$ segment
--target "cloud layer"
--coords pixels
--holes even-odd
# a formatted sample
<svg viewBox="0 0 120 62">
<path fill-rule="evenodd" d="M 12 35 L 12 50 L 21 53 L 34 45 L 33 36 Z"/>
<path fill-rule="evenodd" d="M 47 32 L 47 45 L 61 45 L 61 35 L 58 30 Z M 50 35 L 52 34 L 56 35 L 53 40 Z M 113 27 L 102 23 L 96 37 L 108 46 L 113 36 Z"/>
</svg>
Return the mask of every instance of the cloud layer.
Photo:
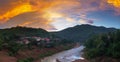
<svg viewBox="0 0 120 62">
<path fill-rule="evenodd" d="M 68 27 L 77 24 L 92 24 L 94 23 L 94 19 L 89 19 L 87 15 L 92 12 L 97 11 L 113 10 L 115 15 L 120 15 L 120 0 L 0 0 L 0 28 L 6 28 L 16 26 L 18 25 L 23 26 L 27 26 L 37 28 L 43 28 L 47 30 L 54 30 L 59 29 L 58 26 L 58 25 L 61 26 L 63 29 L 64 25 L 62 27 L 62 23 L 57 22 L 61 20 L 63 20 L 61 21 L 67 25 L 64 26 Z"/>
</svg>

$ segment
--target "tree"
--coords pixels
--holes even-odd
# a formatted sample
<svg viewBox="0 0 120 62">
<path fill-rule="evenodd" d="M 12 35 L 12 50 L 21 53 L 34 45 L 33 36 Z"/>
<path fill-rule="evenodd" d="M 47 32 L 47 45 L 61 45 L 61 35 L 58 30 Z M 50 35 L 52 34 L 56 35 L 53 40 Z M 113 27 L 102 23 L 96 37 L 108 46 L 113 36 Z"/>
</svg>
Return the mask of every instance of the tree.
<svg viewBox="0 0 120 62">
<path fill-rule="evenodd" d="M 22 48 L 22 44 L 14 43 L 16 42 L 11 42 L 10 44 L 9 42 L 7 47 L 9 52 L 8 52 L 10 56 L 12 56 L 16 55 L 21 48 Z"/>
<path fill-rule="evenodd" d="M 0 51 L 2 49 L 3 41 L 0 37 Z"/>
<path fill-rule="evenodd" d="M 120 44 L 120 37 L 119 39 L 120 35 L 120 30 L 119 30 L 115 32 L 111 32 L 106 34 L 97 35 L 91 38 L 84 44 L 86 48 L 85 49 L 85 54 L 87 58 L 93 58 L 101 56 L 106 56 L 110 57 L 119 58 L 120 56 L 120 48 L 119 50 Z"/>
</svg>

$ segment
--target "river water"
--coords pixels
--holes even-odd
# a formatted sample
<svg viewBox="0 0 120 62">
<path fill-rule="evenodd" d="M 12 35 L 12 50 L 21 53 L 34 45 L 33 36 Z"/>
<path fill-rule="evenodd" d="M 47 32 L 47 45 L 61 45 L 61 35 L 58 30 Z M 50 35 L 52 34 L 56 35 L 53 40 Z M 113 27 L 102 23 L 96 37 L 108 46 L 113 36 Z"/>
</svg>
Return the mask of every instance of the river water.
<svg viewBox="0 0 120 62">
<path fill-rule="evenodd" d="M 59 60 L 61 62 L 70 62 L 74 61 L 78 59 L 85 59 L 81 56 L 83 52 L 82 51 L 84 48 L 84 46 L 79 46 L 81 47 L 78 47 L 65 51 L 55 54 L 51 56 L 45 58 L 40 61 L 43 62 L 58 62 L 55 60 Z"/>
</svg>

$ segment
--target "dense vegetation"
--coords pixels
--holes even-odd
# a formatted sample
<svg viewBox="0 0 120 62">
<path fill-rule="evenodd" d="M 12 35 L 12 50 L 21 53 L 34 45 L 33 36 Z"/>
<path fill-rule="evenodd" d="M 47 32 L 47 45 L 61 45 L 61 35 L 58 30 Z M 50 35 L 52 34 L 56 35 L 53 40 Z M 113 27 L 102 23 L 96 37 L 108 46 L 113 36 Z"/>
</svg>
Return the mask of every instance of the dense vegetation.
<svg viewBox="0 0 120 62">
<path fill-rule="evenodd" d="M 83 42 L 84 44 L 84 40 L 85 41 L 89 38 L 94 34 L 99 34 L 111 32 L 116 31 L 116 29 L 114 28 L 107 28 L 100 26 L 100 27 L 84 24 L 86 25 L 79 25 L 65 29 L 61 31 L 55 32 L 54 33 L 55 35 L 64 39 L 70 40 L 78 42 Z"/>
<path fill-rule="evenodd" d="M 28 49 L 33 49 L 33 46 L 35 46 L 40 49 L 43 48 L 49 48 L 61 45 L 64 45 L 69 43 L 73 43 L 72 41 L 68 41 L 63 39 L 61 39 L 57 37 L 42 29 L 29 28 L 25 27 L 21 27 L 17 26 L 19 27 L 15 27 L 7 29 L 1 29 L 0 32 L 0 50 L 5 49 L 9 50 L 8 51 L 8 54 L 11 56 L 15 56 L 18 52 L 19 50 Z M 43 38 L 44 40 L 37 41 L 34 37 L 33 39 L 34 36 L 37 37 Z M 22 43 L 20 43 L 24 41 L 24 39 L 21 38 L 25 38 L 25 40 L 30 41 L 29 42 L 28 44 Z M 46 38 L 50 40 L 49 41 L 48 44 L 46 40 L 45 40 Z M 30 37 L 28 38 L 26 39 L 26 37 Z M 19 40 L 19 44 L 18 42 Z"/>
<path fill-rule="evenodd" d="M 33 28 L 24 27 L 16 26 L 18 27 L 14 27 L 6 29 L 1 29 L 0 31 L 0 35 L 9 36 L 13 35 L 20 36 L 35 36 L 46 37 L 50 35 L 48 32 L 40 28 L 37 29 Z"/>
<path fill-rule="evenodd" d="M 118 58 L 119 60 L 120 56 L 120 30 L 119 30 L 115 32 L 110 32 L 106 34 L 102 34 L 96 35 L 89 39 L 85 44 L 85 55 L 88 59 L 92 59 L 98 57 L 105 57 Z"/>
</svg>

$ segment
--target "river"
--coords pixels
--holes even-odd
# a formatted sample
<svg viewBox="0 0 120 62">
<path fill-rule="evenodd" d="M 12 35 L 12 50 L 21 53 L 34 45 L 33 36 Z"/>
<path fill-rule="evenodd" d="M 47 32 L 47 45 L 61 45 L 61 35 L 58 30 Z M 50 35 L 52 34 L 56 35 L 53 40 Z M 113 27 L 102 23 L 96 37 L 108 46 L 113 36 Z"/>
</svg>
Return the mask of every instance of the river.
<svg viewBox="0 0 120 62">
<path fill-rule="evenodd" d="M 81 47 L 78 47 L 68 50 L 58 53 L 48 57 L 46 57 L 40 61 L 43 62 L 58 62 L 55 60 L 59 60 L 61 62 L 70 62 L 74 61 L 78 59 L 85 59 L 81 56 L 83 52 L 82 51 L 84 48 L 84 46 L 79 46 Z"/>
</svg>

